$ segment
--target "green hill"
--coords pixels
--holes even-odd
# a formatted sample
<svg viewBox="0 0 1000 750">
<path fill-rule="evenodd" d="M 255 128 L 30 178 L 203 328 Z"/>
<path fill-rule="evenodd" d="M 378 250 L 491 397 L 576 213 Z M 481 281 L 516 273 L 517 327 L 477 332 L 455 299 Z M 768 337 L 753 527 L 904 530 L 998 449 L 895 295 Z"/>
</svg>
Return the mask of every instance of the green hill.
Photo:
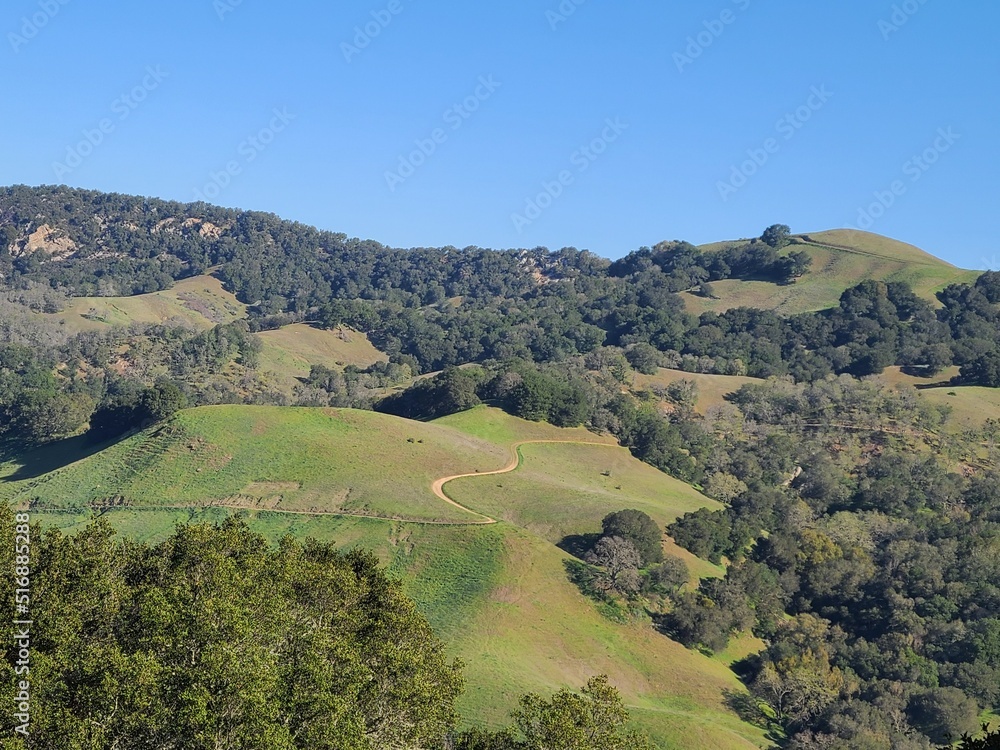
<svg viewBox="0 0 1000 750">
<path fill-rule="evenodd" d="M 247 316 L 246 306 L 224 289 L 220 281 L 210 276 L 196 276 L 176 282 L 169 290 L 125 297 L 72 297 L 63 312 L 39 315 L 39 317 L 57 320 L 71 331 L 99 330 L 111 325 L 127 325 L 131 323 L 162 323 L 173 320 L 197 328 L 208 328 L 220 323 L 227 323 Z"/>
<path fill-rule="evenodd" d="M 841 229 L 794 236 L 790 249 L 807 251 L 813 260 L 810 272 L 792 284 L 780 285 L 763 281 L 726 280 L 711 283 L 717 299 L 709 299 L 690 292 L 682 294 L 687 309 L 696 315 L 707 311 L 720 312 L 737 307 L 749 307 L 775 310 L 783 314 L 793 314 L 818 310 L 835 306 L 844 290 L 866 279 L 907 282 L 919 296 L 934 300 L 934 293 L 953 283 L 970 283 L 978 277 L 979 272 L 960 269 L 913 246 L 875 234 L 857 230 Z M 700 247 L 704 250 L 719 249 L 728 243 L 715 243 Z"/>
<path fill-rule="evenodd" d="M 224 406 L 183 411 L 168 424 L 32 477 L 74 447 L 72 442 L 1 468 L 0 497 L 19 506 L 32 505 L 43 522 L 71 530 L 86 522 L 93 504 L 124 534 L 144 539 L 163 537 L 177 521 L 218 519 L 239 511 L 273 541 L 288 533 L 372 548 L 397 575 L 450 648 L 467 663 L 468 688 L 460 706 L 468 720 L 499 724 L 525 691 L 548 691 L 580 684 L 592 673 L 607 672 L 621 689 L 637 721 L 664 748 L 748 748 L 766 745 L 762 731 L 741 722 L 724 704 L 724 691 L 742 689 L 722 657 L 712 659 L 684 648 L 642 622 L 619 624 L 609 620 L 567 580 L 563 562 L 569 557 L 554 544 L 564 535 L 599 531 L 602 515 L 627 507 L 643 508 L 663 525 L 689 509 L 716 505 L 693 489 L 632 458 L 626 450 L 581 429 L 566 430 L 520 420 L 484 406 L 428 425 L 374 413 L 346 410 Z M 511 444 L 524 441 L 568 441 L 521 445 L 518 468 L 509 473 L 459 479 L 445 485 L 447 495 L 470 509 L 449 504 L 430 491 L 434 478 L 497 470 L 509 464 Z M 718 570 L 683 553 L 696 575 L 718 574 Z"/>
</svg>

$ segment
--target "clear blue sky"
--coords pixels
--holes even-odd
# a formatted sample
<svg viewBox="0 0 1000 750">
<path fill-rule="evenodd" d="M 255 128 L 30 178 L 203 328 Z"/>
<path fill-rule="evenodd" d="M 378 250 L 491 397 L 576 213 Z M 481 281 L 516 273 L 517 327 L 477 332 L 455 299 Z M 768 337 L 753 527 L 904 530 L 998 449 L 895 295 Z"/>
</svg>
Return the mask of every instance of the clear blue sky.
<svg viewBox="0 0 1000 750">
<path fill-rule="evenodd" d="M 520 0 L 482 3 L 423 0 L 305 0 L 283 3 L 254 0 L 174 0 L 170 2 L 7 0 L 0 12 L 2 183 L 59 184 L 190 201 L 201 195 L 221 205 L 256 209 L 397 246 L 579 247 L 613 258 L 663 239 L 711 240 L 756 235 L 769 223 L 788 223 L 797 233 L 858 224 L 918 245 L 966 268 L 1000 267 L 1000 249 L 995 241 L 1000 169 L 1000 4 L 992 0 L 906 0 L 879 0 L 687 0 L 679 2 Z"/>
</svg>

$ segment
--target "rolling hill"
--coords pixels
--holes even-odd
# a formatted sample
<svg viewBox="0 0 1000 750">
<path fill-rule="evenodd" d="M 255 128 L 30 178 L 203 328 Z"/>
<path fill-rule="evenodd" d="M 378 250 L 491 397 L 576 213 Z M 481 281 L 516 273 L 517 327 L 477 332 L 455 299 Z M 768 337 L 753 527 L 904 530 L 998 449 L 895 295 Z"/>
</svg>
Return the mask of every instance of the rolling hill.
<svg viewBox="0 0 1000 750">
<path fill-rule="evenodd" d="M 62 312 L 47 314 L 38 313 L 40 318 L 58 321 L 72 331 L 100 330 L 108 326 L 135 323 L 162 323 L 174 321 L 204 330 L 220 323 L 227 323 L 246 317 L 246 306 L 224 289 L 222 283 L 214 277 L 205 275 L 179 280 L 168 290 L 126 297 L 73 297 Z"/>
<path fill-rule="evenodd" d="M 908 282 L 917 295 L 933 301 L 936 292 L 953 283 L 970 283 L 978 277 L 979 272 L 960 269 L 911 245 L 878 235 L 857 230 L 841 229 L 793 236 L 791 250 L 806 250 L 813 259 L 810 273 L 786 286 L 763 281 L 728 280 L 711 283 L 717 299 L 708 299 L 692 292 L 682 294 L 687 309 L 696 315 L 707 311 L 722 312 L 737 307 L 769 309 L 788 315 L 825 309 L 836 305 L 842 292 L 866 279 Z M 724 242 L 701 246 L 703 250 L 719 249 L 728 244 Z"/>
<path fill-rule="evenodd" d="M 170 422 L 56 468 L 50 465 L 76 444 L 52 446 L 46 459 L 30 456 L 1 469 L 0 497 L 19 506 L 32 506 L 42 521 L 71 531 L 87 521 L 93 505 L 123 534 L 143 539 L 162 538 L 178 520 L 218 520 L 238 511 L 272 541 L 288 533 L 374 549 L 404 585 L 454 654 L 465 660 L 468 686 L 460 709 L 469 720 L 500 724 L 521 694 L 578 685 L 595 672 L 608 672 L 624 694 L 636 721 L 662 748 L 750 748 L 766 745 L 762 731 L 743 723 L 724 704 L 724 691 L 742 689 L 723 657 L 710 658 L 686 649 L 640 621 L 620 624 L 608 619 L 567 580 L 563 564 L 570 557 L 555 545 L 564 535 L 599 531 L 602 515 L 627 507 L 643 508 L 663 525 L 687 510 L 717 505 L 696 491 L 638 461 L 608 439 L 579 429 L 564 429 L 517 419 L 485 406 L 430 423 L 418 423 L 365 411 L 225 406 L 182 411 Z M 430 491 L 434 478 L 461 473 L 474 474 L 444 485 L 445 493 L 467 509 L 444 502 Z M 523 442 L 516 469 L 503 475 L 473 476 L 506 466 L 512 443 Z M 719 570 L 670 545 L 697 575 L 717 575 Z"/>
<path fill-rule="evenodd" d="M 62 311 L 55 313 L 34 313 L 36 320 L 53 322 L 69 333 L 96 331 L 132 324 L 178 324 L 199 330 L 248 318 L 248 306 L 242 303 L 213 275 L 200 275 L 178 281 L 168 290 L 126 297 L 72 297 Z M 343 327 L 327 330 L 296 323 L 256 334 L 261 343 L 259 371 L 282 392 L 291 393 L 299 378 L 307 376 L 313 364 L 340 370 L 349 365 L 364 368 L 389 358 L 374 347 L 365 334 Z"/>
</svg>

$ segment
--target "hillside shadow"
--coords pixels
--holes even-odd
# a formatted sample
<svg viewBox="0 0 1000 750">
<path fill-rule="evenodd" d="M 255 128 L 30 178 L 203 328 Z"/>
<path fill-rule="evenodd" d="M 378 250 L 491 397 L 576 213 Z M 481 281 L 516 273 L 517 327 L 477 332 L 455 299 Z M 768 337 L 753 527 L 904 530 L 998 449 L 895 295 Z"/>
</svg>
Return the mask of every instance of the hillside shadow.
<svg viewBox="0 0 1000 750">
<path fill-rule="evenodd" d="M 741 690 L 725 689 L 723 692 L 724 704 L 738 716 L 742 721 L 764 729 L 769 729 L 769 719 L 754 696 L 747 692 Z"/>
<path fill-rule="evenodd" d="M 107 447 L 109 443 L 91 443 L 84 434 L 47 444 L 36 448 L 25 450 L 13 441 L 8 441 L 0 447 L 0 461 L 10 462 L 19 466 L 14 472 L 0 480 L 7 483 L 33 479 L 66 466 L 94 454 Z"/>
<path fill-rule="evenodd" d="M 590 533 L 592 534 L 572 535 L 566 536 L 556 544 L 558 548 L 579 559 L 583 560 L 585 556 L 594 546 L 601 537 L 601 533 Z"/>
</svg>

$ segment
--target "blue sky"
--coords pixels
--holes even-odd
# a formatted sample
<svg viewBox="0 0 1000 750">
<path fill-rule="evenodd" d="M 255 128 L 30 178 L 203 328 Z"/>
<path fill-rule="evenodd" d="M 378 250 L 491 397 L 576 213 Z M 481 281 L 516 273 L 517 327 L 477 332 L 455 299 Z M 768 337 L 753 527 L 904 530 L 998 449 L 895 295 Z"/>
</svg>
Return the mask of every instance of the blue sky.
<svg viewBox="0 0 1000 750">
<path fill-rule="evenodd" d="M 689 0 L 682 3 L 582 0 L 512 0 L 502 3 L 448 3 L 429 0 L 303 0 L 281 4 L 262 0 L 177 0 L 166 2 L 7 0 L 0 14 L 3 159 L 0 182 L 75 186 L 260 210 L 396 246 L 579 247 L 613 258 L 667 238 L 701 242 L 755 235 L 770 223 L 788 223 L 797 233 L 851 225 L 903 239 L 967 268 L 1000 267 L 995 226 L 1000 164 L 1000 47 L 995 43 L 1000 7 L 994 0 L 838 0 Z"/>
</svg>

